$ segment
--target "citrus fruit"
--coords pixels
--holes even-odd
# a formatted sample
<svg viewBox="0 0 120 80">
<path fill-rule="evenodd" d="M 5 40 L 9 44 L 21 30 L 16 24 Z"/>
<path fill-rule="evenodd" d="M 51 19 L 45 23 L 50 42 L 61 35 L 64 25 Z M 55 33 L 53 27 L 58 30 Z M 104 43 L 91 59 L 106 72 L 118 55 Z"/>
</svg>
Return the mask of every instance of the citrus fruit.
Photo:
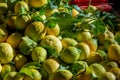
<svg viewBox="0 0 120 80">
<path fill-rule="evenodd" d="M 19 1 L 15 4 L 14 9 L 14 13 L 18 15 L 21 14 L 21 11 L 24 10 L 22 13 L 22 14 L 26 14 L 29 10 L 28 4 L 26 2 L 22 1 Z"/>
<path fill-rule="evenodd" d="M 43 6 L 47 4 L 48 2 L 48 0 L 29 0 L 29 3 L 31 7 L 38 8 Z"/>
<path fill-rule="evenodd" d="M 8 74 L 10 72 L 16 71 L 15 67 L 13 66 L 15 65 L 9 64 L 4 64 L 3 66 L 2 64 L 2 69 L 1 74 L 0 74 L 3 79 L 7 73 Z"/>
<path fill-rule="evenodd" d="M 14 56 L 14 51 L 11 45 L 7 43 L 0 43 L 0 56 L 1 54 L 0 59 L 0 63 L 8 63 L 12 61 Z"/>
<path fill-rule="evenodd" d="M 51 75 L 49 80 L 68 80 L 72 79 L 73 74 L 68 70 L 60 70 L 56 71 L 52 76 Z"/>
<path fill-rule="evenodd" d="M 88 31 L 79 31 L 77 34 L 77 38 L 75 39 L 79 42 L 82 42 L 88 39 L 92 38 L 91 33 Z"/>
<path fill-rule="evenodd" d="M 108 49 L 108 56 L 110 59 L 111 60 L 117 61 L 119 64 L 120 60 L 120 56 L 119 58 L 120 54 L 120 45 L 116 44 L 111 44 Z"/>
<path fill-rule="evenodd" d="M 58 69 L 60 65 L 56 60 L 52 59 L 46 59 L 43 63 L 43 68 L 47 71 L 49 75 L 52 75 L 56 70 L 57 72 L 57 68 Z"/>
<path fill-rule="evenodd" d="M 32 22 L 25 30 L 25 35 L 27 36 L 33 40 L 37 42 L 40 40 L 41 40 L 42 37 L 46 34 L 44 30 L 45 28 L 43 23 L 38 21 L 36 22 Z"/>
<path fill-rule="evenodd" d="M 47 57 L 47 53 L 46 49 L 45 49 L 41 47 L 36 47 L 32 50 L 31 55 L 31 57 L 33 61 L 40 62 L 44 62 Z"/>
<path fill-rule="evenodd" d="M 82 60 L 85 60 L 90 54 L 90 49 L 88 45 L 82 42 L 75 45 L 75 47 L 81 50 L 80 54 L 80 58 L 78 59 Z"/>
<path fill-rule="evenodd" d="M 6 28 L 2 27 L 0 27 L 0 42 L 2 42 L 6 41 L 6 40 L 8 36 L 8 30 L 7 32 Z"/>
<path fill-rule="evenodd" d="M 46 29 L 46 34 L 49 35 L 53 35 L 58 36 L 60 32 L 60 28 L 58 24 L 56 24 L 55 27 L 51 28 L 46 26 L 45 31 Z"/>
<path fill-rule="evenodd" d="M 6 23 L 10 29 L 14 30 L 15 29 L 14 24 L 14 22 L 17 16 L 15 15 L 11 15 L 7 17 Z"/>
<path fill-rule="evenodd" d="M 30 21 L 31 17 L 29 15 L 23 14 L 22 15 L 18 15 L 15 20 L 14 23 L 15 29 L 20 30 L 24 30 L 28 25 Z"/>
<path fill-rule="evenodd" d="M 6 41 L 8 43 L 14 48 L 17 48 L 19 44 L 22 39 L 22 35 L 19 33 L 13 33 L 9 35 Z"/>
<path fill-rule="evenodd" d="M 76 47 L 72 46 L 70 46 L 68 47 L 63 49 L 61 53 L 60 54 L 60 59 L 66 63 L 73 63 L 79 59 L 80 55 L 79 51 Z"/>
<path fill-rule="evenodd" d="M 13 61 L 14 61 L 16 69 L 20 70 L 19 69 L 26 63 L 27 63 L 27 57 L 22 54 L 18 53 L 17 52 L 16 56 L 15 56 Z"/>
<path fill-rule="evenodd" d="M 48 17 L 55 13 L 59 13 L 58 9 L 54 8 L 56 9 L 53 9 L 45 10 L 45 14 L 47 18 Z"/>
<path fill-rule="evenodd" d="M 32 77 L 31 77 L 27 75 L 24 76 L 24 80 L 42 80 L 42 77 L 39 71 L 35 69 L 30 69 L 31 73 L 32 73 Z"/>
<path fill-rule="evenodd" d="M 98 46 L 98 44 L 97 39 L 91 38 L 88 39 L 82 42 L 86 43 L 89 47 L 90 48 L 90 52 L 93 52 L 97 50 Z"/>
<path fill-rule="evenodd" d="M 52 35 L 47 35 L 43 38 L 42 39 L 40 43 L 41 46 L 46 47 L 50 47 L 54 49 L 55 49 L 56 52 L 59 53 L 62 51 L 62 44 L 60 40 L 60 38 L 59 40 L 56 36 Z"/>
<path fill-rule="evenodd" d="M 4 2 L 0 3 L 0 15 L 5 15 L 7 13 L 8 9 L 7 3 L 2 3 Z"/>
<path fill-rule="evenodd" d="M 69 46 L 74 46 L 79 43 L 75 40 L 71 38 L 63 38 L 61 41 L 64 48 L 67 48 Z"/>
<path fill-rule="evenodd" d="M 72 17 L 76 17 L 79 13 L 76 9 L 72 9 Z"/>
</svg>

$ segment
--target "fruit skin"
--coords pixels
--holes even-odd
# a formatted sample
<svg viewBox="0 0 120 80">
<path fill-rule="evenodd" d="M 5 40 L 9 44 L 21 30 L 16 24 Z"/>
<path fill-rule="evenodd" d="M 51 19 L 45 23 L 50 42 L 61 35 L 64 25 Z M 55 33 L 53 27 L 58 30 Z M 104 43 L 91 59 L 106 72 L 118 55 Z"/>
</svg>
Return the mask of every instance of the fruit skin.
<svg viewBox="0 0 120 80">
<path fill-rule="evenodd" d="M 79 43 L 75 40 L 71 38 L 63 38 L 61 41 L 64 48 L 67 48 L 69 46 L 74 46 L 78 44 Z"/>
<path fill-rule="evenodd" d="M 4 80 L 16 80 L 14 79 L 17 73 L 18 72 L 13 71 L 15 72 L 9 72 L 8 75 L 7 73 L 3 79 Z"/>
<path fill-rule="evenodd" d="M 58 9 L 54 8 L 56 9 L 45 10 L 45 14 L 47 18 L 48 17 L 57 12 L 58 13 L 59 13 Z"/>
<path fill-rule="evenodd" d="M 109 71 L 113 73 L 116 77 L 116 80 L 120 80 L 120 68 L 118 67 L 116 68 L 111 68 Z"/>
<path fill-rule="evenodd" d="M 80 56 L 79 51 L 76 47 L 70 46 L 68 47 L 63 49 L 63 50 L 60 54 L 60 59 L 66 63 L 70 63 L 68 64 L 73 63 L 78 60 Z"/>
<path fill-rule="evenodd" d="M 47 53 L 46 49 L 45 49 L 41 47 L 36 47 L 32 50 L 31 55 L 31 57 L 33 61 L 40 62 L 44 62 L 47 57 Z"/>
<path fill-rule="evenodd" d="M 116 44 L 111 44 L 108 49 L 108 58 L 109 56 L 110 60 L 113 60 L 119 63 L 120 63 L 120 45 Z"/>
<path fill-rule="evenodd" d="M 20 30 L 24 30 L 27 26 L 29 23 L 31 19 L 32 18 L 28 15 L 24 14 L 20 15 L 18 15 L 15 20 L 14 23 L 15 29 Z"/>
<path fill-rule="evenodd" d="M 22 35 L 19 33 L 13 33 L 9 35 L 6 41 L 8 43 L 14 48 L 17 48 L 22 39 Z"/>
<path fill-rule="evenodd" d="M 81 31 L 77 33 L 77 38 L 75 39 L 79 42 L 82 42 L 88 39 L 92 38 L 91 33 L 88 31 Z"/>
<path fill-rule="evenodd" d="M 0 75 L 3 79 L 6 75 L 7 74 L 10 72 L 16 71 L 16 67 L 15 69 L 14 65 L 10 64 L 6 64 L 2 65 L 2 70 Z"/>
<path fill-rule="evenodd" d="M 52 35 L 46 35 L 43 39 L 42 37 L 42 41 L 41 39 L 40 45 L 46 48 L 46 47 L 50 47 L 54 49 L 55 49 L 55 50 L 58 54 L 62 51 L 62 47 L 63 47 L 61 42 L 60 39 L 59 40 L 56 36 Z"/>
<path fill-rule="evenodd" d="M 28 4 L 23 1 L 19 1 L 15 4 L 14 8 L 14 12 L 17 16 L 18 14 L 19 16 L 21 9 L 24 9 L 24 13 L 21 14 L 26 14 L 29 10 Z"/>
<path fill-rule="evenodd" d="M 17 53 L 16 56 L 15 56 L 13 61 L 14 61 L 16 69 L 19 70 L 26 62 L 27 64 L 27 60 L 26 56 L 23 55 L 19 53 Z"/>
<path fill-rule="evenodd" d="M 60 28 L 58 24 L 56 24 L 56 25 L 54 28 L 50 28 L 46 26 L 45 28 L 47 36 L 48 35 L 53 35 L 58 36 L 60 32 Z"/>
<path fill-rule="evenodd" d="M 56 72 L 57 71 L 60 65 L 56 60 L 52 59 L 46 59 L 43 63 L 43 68 L 46 70 L 50 77 L 54 72 Z"/>
<path fill-rule="evenodd" d="M 72 9 L 72 17 L 76 17 L 79 13 L 76 9 Z"/>
<path fill-rule="evenodd" d="M 8 32 L 7 29 L 1 26 L 0 27 L 0 42 L 5 42 L 8 36 Z"/>
<path fill-rule="evenodd" d="M 97 63 L 94 63 L 90 65 L 90 67 L 96 76 L 99 76 L 104 75 L 102 74 L 106 72 L 106 69 L 104 68 L 105 67 Z"/>
<path fill-rule="evenodd" d="M 14 51 L 11 45 L 7 43 L 0 43 L 0 63 L 8 63 L 12 61 L 14 56 Z"/>
<path fill-rule="evenodd" d="M 89 46 L 85 43 L 82 42 L 75 45 L 75 47 L 81 50 L 80 54 L 80 58 L 78 59 L 82 60 L 86 60 L 86 59 L 90 54 L 90 50 Z"/>
<path fill-rule="evenodd" d="M 69 70 L 60 70 L 56 71 L 52 76 L 51 75 L 49 80 L 71 80 L 73 75 Z"/>
<path fill-rule="evenodd" d="M 25 30 L 24 34 L 26 35 L 24 36 L 27 36 L 33 40 L 37 42 L 40 40 L 41 40 L 41 37 L 42 39 L 44 35 L 45 37 L 46 32 L 44 30 L 45 28 L 43 23 L 38 21 L 34 22 L 32 22 Z"/>
<path fill-rule="evenodd" d="M 111 72 L 104 72 L 103 75 L 102 75 L 100 80 L 116 80 L 116 79 L 115 75 Z"/>
<path fill-rule="evenodd" d="M 15 30 L 14 23 L 15 20 L 17 16 L 15 15 L 12 15 L 8 16 L 8 17 L 6 21 L 6 23 L 11 30 Z"/>
<path fill-rule="evenodd" d="M 30 69 L 31 73 L 32 71 L 32 76 L 34 77 L 31 77 L 27 75 L 24 76 L 24 80 L 42 80 L 42 77 L 40 73 L 37 69 Z"/>
<path fill-rule="evenodd" d="M 86 43 L 89 47 L 90 48 L 90 52 L 95 52 L 97 50 L 98 46 L 97 39 L 91 38 L 88 39 L 82 42 Z"/>
<path fill-rule="evenodd" d="M 38 8 L 43 6 L 47 4 L 48 2 L 48 0 L 29 0 L 29 3 L 31 7 Z"/>
<path fill-rule="evenodd" d="M 0 4 L 0 15 L 4 15 L 8 12 L 8 8 L 7 3 L 3 2 L 1 3 Z"/>
</svg>

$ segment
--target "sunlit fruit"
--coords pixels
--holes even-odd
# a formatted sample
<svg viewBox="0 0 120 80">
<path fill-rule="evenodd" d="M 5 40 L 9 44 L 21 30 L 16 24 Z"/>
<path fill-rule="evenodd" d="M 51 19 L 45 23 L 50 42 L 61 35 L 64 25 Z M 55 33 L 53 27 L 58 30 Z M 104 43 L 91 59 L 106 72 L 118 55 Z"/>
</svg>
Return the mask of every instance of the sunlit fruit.
<svg viewBox="0 0 120 80">
<path fill-rule="evenodd" d="M 49 80 L 68 80 L 72 79 L 73 74 L 68 70 L 60 70 L 56 71 L 52 76 L 51 75 Z"/>
<path fill-rule="evenodd" d="M 48 2 L 48 0 L 30 0 L 28 1 L 31 7 L 38 8 L 43 6 L 47 4 Z"/>
<path fill-rule="evenodd" d="M 77 61 L 79 59 L 80 55 L 79 51 L 76 47 L 72 46 L 70 46 L 68 47 L 63 49 L 63 50 L 60 54 L 60 59 L 66 63 L 73 63 Z"/>
<path fill-rule="evenodd" d="M 89 47 L 90 48 L 90 52 L 93 52 L 97 50 L 98 48 L 98 44 L 97 39 L 91 38 L 89 39 L 88 39 L 82 42 L 86 43 Z"/>
<path fill-rule="evenodd" d="M 29 10 L 28 4 L 26 2 L 22 1 L 19 1 L 15 4 L 14 9 L 14 13 L 18 15 L 21 14 L 27 14 L 27 13 Z M 23 12 L 23 10 L 24 10 L 24 11 Z M 21 13 L 21 11 L 22 11 L 22 12 Z"/>
<path fill-rule="evenodd" d="M 17 48 L 19 44 L 22 39 L 22 35 L 19 33 L 13 33 L 9 35 L 6 41 L 8 43 L 14 48 Z"/>
<path fill-rule="evenodd" d="M 39 71 L 35 69 L 30 69 L 30 71 L 32 74 L 32 76 L 26 75 L 24 76 L 24 80 L 42 80 L 42 77 Z"/>
<path fill-rule="evenodd" d="M 100 76 L 104 74 L 103 73 L 107 72 L 106 71 L 104 67 L 104 66 L 101 65 L 97 63 L 94 63 L 90 65 L 90 67 L 96 76 Z"/>
<path fill-rule="evenodd" d="M 41 47 L 36 47 L 32 50 L 31 55 L 31 57 L 33 61 L 40 62 L 44 62 L 47 57 L 47 53 L 46 49 L 45 49 Z"/>
<path fill-rule="evenodd" d="M 56 24 L 55 27 L 50 27 L 46 26 L 45 31 L 46 29 L 46 34 L 49 35 L 53 35 L 58 36 L 60 32 L 60 28 L 58 24 Z"/>
<path fill-rule="evenodd" d="M 12 61 L 14 56 L 14 51 L 11 45 L 7 43 L 0 43 L 0 56 L 1 54 L 0 59 L 0 63 L 8 63 Z"/>
<path fill-rule="evenodd" d="M 43 38 L 42 39 L 40 43 L 40 45 L 46 48 L 48 48 L 48 47 L 53 49 L 58 53 L 60 53 L 62 50 L 62 44 L 60 40 L 60 38 L 59 40 L 56 36 L 52 35 L 47 35 Z"/>
<path fill-rule="evenodd" d="M 116 44 L 111 44 L 108 49 L 108 55 L 111 61 L 112 60 L 117 61 L 119 64 L 120 62 L 120 56 L 119 58 L 120 54 L 120 45 Z"/>
<path fill-rule="evenodd" d="M 77 38 L 75 39 L 79 42 L 82 42 L 88 39 L 92 38 L 91 33 L 88 31 L 81 31 L 77 33 Z"/>
<path fill-rule="evenodd" d="M 75 47 L 81 50 L 80 53 L 80 58 L 78 59 L 83 60 L 85 60 L 90 54 L 90 49 L 88 45 L 84 43 L 80 42 L 82 43 L 75 44 L 77 45 Z"/>
<path fill-rule="evenodd" d="M 45 28 L 43 23 L 38 21 L 34 22 L 32 22 L 25 30 L 25 32 L 24 32 L 26 36 L 27 36 L 33 40 L 39 42 L 37 41 L 41 40 L 42 37 L 46 34 L 44 30 Z"/>
<path fill-rule="evenodd" d="M 45 10 L 45 15 L 48 17 L 55 13 L 59 13 L 58 9 L 54 8 L 56 9 L 51 9 Z"/>
<path fill-rule="evenodd" d="M 71 38 L 63 38 L 61 41 L 64 48 L 67 48 L 69 46 L 75 46 L 78 42 L 75 40 Z"/>
<path fill-rule="evenodd" d="M 27 63 L 27 57 L 22 54 L 18 53 L 17 52 L 16 56 L 15 56 L 13 61 L 14 61 L 16 69 L 20 70 L 19 69 L 26 63 Z"/>
<path fill-rule="evenodd" d="M 72 17 L 76 17 L 79 13 L 76 9 L 72 9 Z"/>
<path fill-rule="evenodd" d="M 43 63 L 43 67 L 48 73 L 50 77 L 54 72 L 56 72 L 57 71 L 60 66 L 60 65 L 56 60 L 52 59 L 46 59 Z"/>
</svg>

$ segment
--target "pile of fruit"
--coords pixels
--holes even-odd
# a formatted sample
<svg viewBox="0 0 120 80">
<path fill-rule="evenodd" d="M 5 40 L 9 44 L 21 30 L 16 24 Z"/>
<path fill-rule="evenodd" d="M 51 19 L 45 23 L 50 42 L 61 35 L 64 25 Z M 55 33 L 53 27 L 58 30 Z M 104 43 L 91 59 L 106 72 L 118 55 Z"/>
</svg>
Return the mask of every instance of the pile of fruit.
<svg viewBox="0 0 120 80">
<path fill-rule="evenodd" d="M 88 9 L 81 10 L 78 6 L 74 5 L 69 6 L 69 0 L 0 0 L 0 80 L 120 80 L 120 36 L 120 20 L 112 13 L 104 12 L 100 12 L 95 6 L 89 5 Z"/>
</svg>

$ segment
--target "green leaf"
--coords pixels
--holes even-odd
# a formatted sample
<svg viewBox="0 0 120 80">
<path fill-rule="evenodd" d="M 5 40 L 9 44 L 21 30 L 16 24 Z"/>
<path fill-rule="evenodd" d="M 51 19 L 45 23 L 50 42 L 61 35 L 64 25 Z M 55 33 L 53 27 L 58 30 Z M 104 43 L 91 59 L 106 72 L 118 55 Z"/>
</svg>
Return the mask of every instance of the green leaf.
<svg viewBox="0 0 120 80">
<path fill-rule="evenodd" d="M 92 28 L 92 33 L 96 36 L 97 36 L 102 33 L 104 33 L 106 29 L 106 25 L 104 23 L 101 19 L 97 19 L 99 20 L 96 20 L 91 24 Z"/>
<path fill-rule="evenodd" d="M 86 64 L 85 63 L 81 61 L 78 61 L 74 63 L 70 66 L 70 71 L 76 76 L 86 71 Z"/>
<path fill-rule="evenodd" d="M 47 50 L 47 56 L 49 57 L 53 56 L 51 57 L 58 57 L 59 56 L 55 49 L 51 47 L 47 46 L 49 47 L 46 46 L 42 46 Z"/>
<path fill-rule="evenodd" d="M 55 19 L 51 17 L 51 18 L 48 19 L 45 24 L 47 26 L 45 27 L 54 28 L 56 25 L 56 19 Z"/>
</svg>

